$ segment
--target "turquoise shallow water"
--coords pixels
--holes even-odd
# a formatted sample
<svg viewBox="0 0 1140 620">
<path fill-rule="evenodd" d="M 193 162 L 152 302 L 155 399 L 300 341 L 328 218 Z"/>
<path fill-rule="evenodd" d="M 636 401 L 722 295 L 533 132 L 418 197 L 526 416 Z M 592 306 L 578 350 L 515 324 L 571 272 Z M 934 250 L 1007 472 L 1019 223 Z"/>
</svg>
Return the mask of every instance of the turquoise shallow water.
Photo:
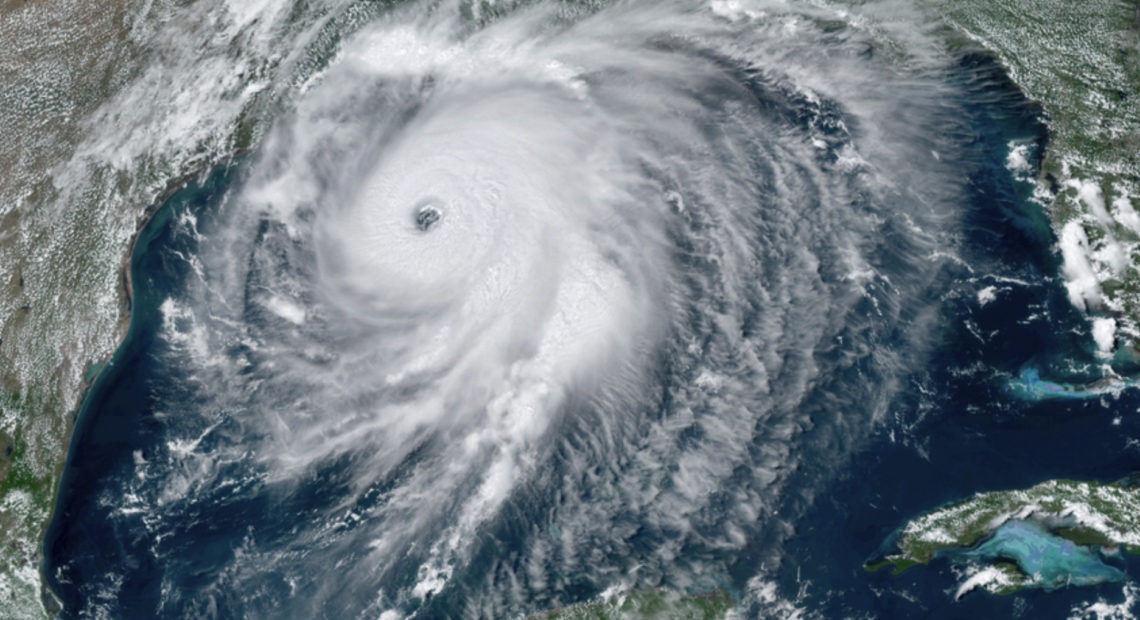
<svg viewBox="0 0 1140 620">
<path fill-rule="evenodd" d="M 991 537 L 974 548 L 966 550 L 944 550 L 937 553 L 938 557 L 957 558 L 982 561 L 1011 560 L 1038 585 L 1047 590 L 1053 590 L 1071 585 L 1084 586 L 1125 580 L 1125 573 L 1118 568 L 1107 564 L 1092 550 L 1051 534 L 1035 523 L 1023 521 L 1010 521 L 998 528 Z"/>
<path fill-rule="evenodd" d="M 1005 532 L 984 553 L 1023 561 L 1060 582 L 1098 585 L 1002 598 L 974 594 L 956 604 L 945 561 L 896 577 L 862 571 L 863 559 L 906 518 L 979 491 L 1028 486 L 1055 476 L 1117 479 L 1138 465 L 1126 442 L 1136 423 L 1110 424 L 1133 400 L 1014 398 L 1007 385 L 1018 369 L 1042 361 L 1082 358 L 1084 321 L 1057 286 L 1048 222 L 1004 166 L 1011 139 L 1044 145 L 1040 116 L 988 57 L 967 55 L 943 77 L 952 99 L 933 125 L 907 123 L 964 190 L 950 202 L 928 205 L 905 193 L 870 191 L 845 149 L 864 134 L 842 101 L 808 99 L 767 73 L 664 36 L 647 42 L 648 59 L 667 54 L 725 70 L 722 82 L 678 90 L 703 122 L 691 135 L 739 137 L 770 125 L 736 152 L 748 197 L 725 223 L 706 194 L 737 178 L 720 179 L 725 149 L 706 149 L 712 160 L 683 168 L 682 182 L 651 168 L 644 184 L 669 200 L 670 265 L 631 263 L 676 279 L 668 330 L 641 374 L 596 391 L 567 382 L 567 398 L 544 432 L 518 444 L 520 476 L 494 510 L 463 512 L 495 487 L 476 484 L 500 452 L 479 446 L 504 446 L 512 426 L 480 433 L 479 390 L 454 391 L 446 405 L 470 414 L 426 422 L 401 436 L 400 422 L 430 409 L 450 366 L 389 390 L 369 342 L 417 349 L 422 342 L 319 301 L 327 292 L 303 218 L 282 223 L 272 211 L 234 223 L 227 195 L 240 192 L 247 169 L 219 170 L 172 197 L 142 234 L 133 262 L 136 303 L 130 336 L 93 387 L 80 415 L 52 531 L 46 541 L 48 581 L 64 603 L 64 617 L 377 617 L 382 609 L 419 618 L 512 617 L 588 600 L 619 586 L 699 592 L 722 586 L 737 598 L 743 617 L 786 617 L 797 606 L 811 617 L 1065 617 L 1071 605 L 1102 594 L 1124 572 L 1034 532 Z M 350 129 L 310 160 L 334 187 L 363 134 L 392 149 L 385 133 L 367 123 L 391 99 L 434 119 L 431 76 L 413 88 L 378 82 L 327 116 Z M 465 220 L 458 201 L 446 204 L 437 225 L 417 229 L 413 211 L 395 222 L 419 237 L 501 223 L 484 251 L 499 259 L 498 246 L 531 248 L 512 228 L 530 208 Z M 852 272 L 838 240 L 855 225 L 868 227 L 856 244 L 869 269 Z M 626 94 L 627 73 L 600 70 L 588 76 L 607 93 Z M 482 89 L 441 109 L 464 129 Z M 638 89 L 625 98 L 600 100 L 621 111 L 648 98 Z M 583 228 L 583 238 L 622 227 L 618 217 Z M 634 229 L 597 264 L 619 264 Z M 643 131 L 671 146 L 674 134 L 647 122 Z M 459 551 L 443 565 L 428 559 L 454 541 Z M 395 405 L 404 412 L 371 425 L 369 414 Z M 1000 289 L 994 301 L 980 306 L 976 292 L 989 285 Z M 483 110 L 503 133 L 520 125 Z M 489 336 L 475 328 L 454 355 Z M 709 254 L 724 237 L 734 241 L 723 256 Z M 536 289 L 562 275 L 540 271 Z M 502 350 L 525 356 L 525 339 Z M 408 253 L 431 266 L 435 252 Z M 393 303 L 416 320 L 424 310 Z M 464 161 L 503 155 L 479 150 Z M 839 44 L 834 54 L 863 56 Z M 541 261 L 518 261 L 520 274 Z M 478 516 L 479 528 L 456 529 Z"/>
<path fill-rule="evenodd" d="M 1140 382 L 1130 377 L 1107 377 L 1085 384 L 1072 384 L 1050 380 L 1042 377 L 1039 370 L 1033 367 L 1026 367 L 1010 383 L 1011 392 L 1021 398 L 1030 400 L 1069 399 L 1081 400 L 1116 394 L 1123 390 L 1137 388 Z"/>
</svg>

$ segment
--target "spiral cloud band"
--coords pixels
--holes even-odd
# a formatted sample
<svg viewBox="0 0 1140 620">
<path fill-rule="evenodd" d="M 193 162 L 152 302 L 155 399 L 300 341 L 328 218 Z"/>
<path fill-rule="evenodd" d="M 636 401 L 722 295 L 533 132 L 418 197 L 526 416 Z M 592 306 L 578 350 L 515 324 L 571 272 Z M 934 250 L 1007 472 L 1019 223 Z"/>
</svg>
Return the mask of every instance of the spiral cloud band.
<svg viewBox="0 0 1140 620">
<path fill-rule="evenodd" d="M 191 571 L 161 573 L 157 606 L 166 612 L 302 617 L 509 616 L 570 603 L 610 587 L 710 588 L 742 570 L 759 582 L 777 564 L 790 513 L 811 500 L 810 483 L 786 493 L 787 480 L 839 464 L 882 413 L 925 337 L 926 293 L 953 248 L 955 232 L 954 94 L 931 60 L 880 55 L 874 34 L 846 26 L 847 12 L 775 2 L 676 2 L 617 3 L 601 9 L 542 2 L 499 17 L 446 3 L 399 8 L 349 38 L 326 70 L 307 83 L 214 215 L 184 224 L 199 245 L 191 280 L 163 304 L 162 363 L 190 370 L 182 386 L 157 391 L 161 445 L 137 459 L 114 492 L 130 499 L 114 519 L 143 519 L 154 558 L 179 558 L 208 505 L 230 506 L 233 551 Z M 279 528 L 244 527 L 253 513 L 300 515 Z"/>
</svg>

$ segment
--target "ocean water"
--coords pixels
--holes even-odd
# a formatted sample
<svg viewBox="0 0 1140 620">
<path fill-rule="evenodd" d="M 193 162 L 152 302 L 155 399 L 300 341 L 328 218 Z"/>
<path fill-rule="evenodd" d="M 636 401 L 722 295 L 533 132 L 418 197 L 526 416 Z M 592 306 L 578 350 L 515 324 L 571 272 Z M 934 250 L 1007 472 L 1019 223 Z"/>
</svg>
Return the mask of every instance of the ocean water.
<svg viewBox="0 0 1140 620">
<path fill-rule="evenodd" d="M 1070 586 L 1085 586 L 1124 581 L 1124 573 L 1102 561 L 1095 550 L 1083 547 L 1051 534 L 1044 528 L 1034 523 L 1021 521 L 1011 521 L 996 529 L 990 538 L 973 548 L 966 550 L 949 550 L 942 552 L 948 557 L 954 557 L 957 553 L 962 559 L 988 562 L 997 559 L 1008 559 L 1014 561 L 1026 575 L 1031 575 L 1042 588 L 1048 591 Z"/>
<path fill-rule="evenodd" d="M 252 153 L 204 172 L 157 208 L 133 250 L 132 330 L 88 393 L 78 418 L 55 519 L 45 542 L 46 574 L 68 617 L 515 617 L 588 600 L 615 589 L 729 590 L 744 617 L 1069 617 L 1093 601 L 1122 602 L 1129 592 L 1118 584 L 998 597 L 976 592 L 955 601 L 959 574 L 944 560 L 897 575 L 864 572 L 862 564 L 905 519 L 980 491 L 1024 487 L 1055 477 L 1115 480 L 1135 470 L 1133 391 L 1084 399 L 1026 401 L 1010 386 L 1026 368 L 1075 384 L 1098 377 L 1089 325 L 1064 297 L 1048 220 L 1006 163 L 1012 145 L 1027 145 L 1036 166 L 1048 140 L 1041 115 L 986 55 L 966 52 L 939 61 L 899 59 L 868 34 L 836 24 L 846 13 L 807 7 L 629 3 L 582 13 L 541 6 L 474 27 L 468 16 L 410 6 L 361 28 Z"/>
</svg>

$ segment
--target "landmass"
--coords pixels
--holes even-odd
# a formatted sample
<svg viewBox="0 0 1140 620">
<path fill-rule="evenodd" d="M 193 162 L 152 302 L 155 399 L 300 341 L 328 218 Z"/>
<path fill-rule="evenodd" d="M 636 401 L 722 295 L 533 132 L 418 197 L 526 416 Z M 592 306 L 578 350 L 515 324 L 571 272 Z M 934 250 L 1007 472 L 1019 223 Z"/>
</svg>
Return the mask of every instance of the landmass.
<svg viewBox="0 0 1140 620">
<path fill-rule="evenodd" d="M 1056 400 L 1078 400 L 1096 398 L 1107 395 L 1117 395 L 1124 390 L 1140 387 L 1140 378 L 1121 376 L 1114 373 L 1110 373 L 1092 382 L 1078 384 L 1058 382 L 1041 378 L 1039 369 L 1027 367 L 1021 370 L 1017 376 L 1010 380 L 1008 387 L 1013 394 L 1025 400 L 1035 401 Z"/>
<path fill-rule="evenodd" d="M 1021 180 L 1034 185 L 1035 198 L 1050 215 L 1059 244 L 1062 276 L 1070 301 L 1090 316 L 1090 334 L 1097 355 L 1106 362 L 1135 361 L 1140 313 L 1140 200 L 1140 1 L 1094 0 L 1077 3 L 1060 0 L 997 2 L 948 0 L 937 4 L 955 32 L 997 55 L 1020 88 L 1046 110 L 1051 141 L 1040 174 L 1035 176 L 1027 165 L 1030 145 L 1011 143 L 1007 165 Z"/>
<path fill-rule="evenodd" d="M 11 86 L 0 95 L 0 277 L 0 525 L 0 600 L 6 618 L 47 618 L 39 572 L 42 534 L 50 517 L 77 405 L 98 364 L 109 357 L 127 327 L 120 266 L 144 212 L 174 179 L 255 143 L 271 115 L 264 110 L 275 95 L 271 80 L 289 62 L 289 79 L 300 85 L 335 49 L 339 34 L 373 10 L 358 6 L 341 17 L 326 17 L 321 6 L 301 4 L 275 18 L 250 11 L 121 1 L 44 3 L 0 0 L 0 80 Z M 1070 299 L 1091 314 L 1093 340 L 1105 360 L 1135 347 L 1140 306 L 1140 217 L 1137 213 L 1140 143 L 1140 71 L 1137 67 L 1140 2 L 1043 0 L 1008 2 L 945 0 L 930 4 L 951 23 L 953 37 L 963 36 L 1000 56 L 1016 82 L 1048 111 L 1053 140 L 1040 177 L 1029 176 L 1058 233 Z M 1012 144 L 1009 165 L 1020 173 L 1028 146 Z M 311 48 L 284 56 L 300 32 Z M 211 110 L 195 120 L 185 110 Z M 279 27 L 279 18 L 302 26 Z"/>
<path fill-rule="evenodd" d="M 958 596 L 977 588 L 1002 595 L 1026 588 L 1055 589 L 1072 585 L 1089 585 L 1126 579 L 1123 572 L 1111 562 L 1123 553 L 1140 553 L 1140 487 L 1134 477 L 1114 483 L 1065 480 L 1051 480 L 1025 490 L 985 492 L 910 520 L 886 541 L 879 553 L 864 565 L 869 572 L 889 568 L 896 574 L 939 558 L 969 566 L 968 577 L 959 587 Z"/>
<path fill-rule="evenodd" d="M 6 128 L 0 138 L 0 609 L 5 620 L 40 619 L 55 615 L 54 601 L 41 581 L 42 539 L 51 515 L 74 421 L 83 394 L 126 333 L 130 318 L 126 261 L 135 234 L 147 217 L 147 210 L 187 173 L 203 169 L 249 145 L 266 116 L 255 114 L 256 83 L 264 77 L 271 53 L 236 53 L 231 38 L 252 35 L 258 24 L 240 22 L 237 16 L 212 17 L 204 12 L 125 1 L 44 3 L 0 1 L 0 83 L 0 124 Z M 232 103 L 198 120 L 184 113 L 224 99 Z M 224 58 L 228 69 L 244 75 L 237 81 L 208 70 Z M 202 50 L 196 55 L 179 55 L 179 48 Z M 206 42 L 200 34 L 208 27 L 212 37 Z"/>
</svg>

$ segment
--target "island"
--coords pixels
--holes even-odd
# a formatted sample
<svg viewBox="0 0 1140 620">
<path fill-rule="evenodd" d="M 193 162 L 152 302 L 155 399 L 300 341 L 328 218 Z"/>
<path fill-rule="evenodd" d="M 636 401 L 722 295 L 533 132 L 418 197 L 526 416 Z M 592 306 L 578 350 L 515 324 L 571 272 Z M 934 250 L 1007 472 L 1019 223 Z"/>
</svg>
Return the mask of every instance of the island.
<svg viewBox="0 0 1140 620">
<path fill-rule="evenodd" d="M 1054 590 L 1065 587 L 1125 581 L 1125 573 L 1112 562 L 1121 560 L 1121 553 L 1140 553 L 1140 479 L 1132 477 L 1113 483 L 1053 479 L 1023 490 L 985 492 L 914 518 L 893 533 L 864 566 L 869 572 L 889 568 L 896 574 L 939 558 L 973 567 L 957 592 L 957 598 L 977 588 L 996 594 L 1007 594 L 1027 588 Z"/>
</svg>

